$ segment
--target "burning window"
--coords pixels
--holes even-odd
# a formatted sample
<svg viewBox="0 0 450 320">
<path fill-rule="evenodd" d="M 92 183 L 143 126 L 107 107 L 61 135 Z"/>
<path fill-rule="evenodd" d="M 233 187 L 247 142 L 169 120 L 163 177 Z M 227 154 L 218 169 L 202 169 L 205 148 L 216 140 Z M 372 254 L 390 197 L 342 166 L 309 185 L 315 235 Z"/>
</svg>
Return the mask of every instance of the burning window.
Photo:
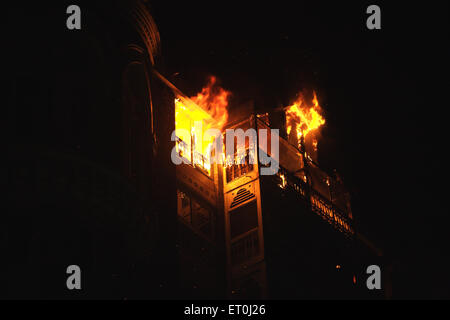
<svg viewBox="0 0 450 320">
<path fill-rule="evenodd" d="M 311 132 L 316 130 L 324 124 L 325 120 L 321 114 L 321 109 L 315 92 L 314 91 L 312 100 L 310 104 L 301 93 L 297 100 L 291 105 L 285 108 L 286 120 L 286 126 L 288 138 L 288 141 L 300 148 L 301 141 Z M 317 139 L 314 143 L 314 148 L 317 149 Z"/>
<path fill-rule="evenodd" d="M 234 142 L 233 146 L 234 148 L 233 153 L 226 156 L 224 163 L 226 174 L 226 182 L 228 183 L 242 176 L 247 174 L 253 170 L 256 157 L 255 151 L 255 141 L 251 142 L 249 137 L 246 137 L 244 141 L 245 144 L 241 146 L 238 145 L 237 137 L 234 137 Z M 224 146 L 227 142 L 226 136 L 224 138 Z"/>
<path fill-rule="evenodd" d="M 228 183 L 242 176 L 247 174 L 252 171 L 253 171 L 254 167 L 253 165 L 254 161 L 254 155 L 253 157 L 248 149 L 246 149 L 244 154 L 245 154 L 243 161 L 240 158 L 239 160 L 236 152 L 233 159 L 227 159 L 226 164 L 226 182 Z"/>
<path fill-rule="evenodd" d="M 209 172 L 210 168 L 208 153 L 213 140 L 205 140 L 204 136 L 205 126 L 214 121 L 205 111 L 187 100 L 184 101 L 180 98 L 175 98 L 175 123 L 177 139 L 176 144 L 178 154 L 182 157 L 195 166 L 199 166 Z"/>
<path fill-rule="evenodd" d="M 208 129 L 216 129 L 220 131 L 227 121 L 228 117 L 227 108 L 230 92 L 227 91 L 217 86 L 215 77 L 211 77 L 206 87 L 204 87 L 200 93 L 189 99 L 182 97 L 175 98 L 175 126 L 177 138 L 177 151 L 179 155 L 195 166 L 199 167 L 210 173 L 211 165 L 210 160 L 215 136 L 206 133 Z"/>
</svg>

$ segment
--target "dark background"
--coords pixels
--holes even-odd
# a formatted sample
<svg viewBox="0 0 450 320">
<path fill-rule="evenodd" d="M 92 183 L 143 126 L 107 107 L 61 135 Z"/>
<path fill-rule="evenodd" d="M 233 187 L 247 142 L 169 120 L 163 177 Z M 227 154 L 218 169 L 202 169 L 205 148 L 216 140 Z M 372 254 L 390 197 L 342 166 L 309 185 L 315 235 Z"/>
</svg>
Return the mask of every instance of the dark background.
<svg viewBox="0 0 450 320">
<path fill-rule="evenodd" d="M 208 74 L 217 76 L 224 88 L 232 92 L 231 111 L 238 111 L 241 104 L 252 100 L 259 109 L 290 104 L 300 90 L 316 90 L 327 120 L 319 145 L 319 163 L 329 171 L 336 168 L 351 191 L 353 212 L 362 232 L 384 251 L 393 267 L 393 298 L 450 298 L 449 219 L 448 201 L 447 134 L 448 48 L 448 2 L 429 1 L 418 4 L 409 1 L 373 2 L 360 1 L 331 3 L 323 1 L 263 2 L 185 2 L 150 1 L 153 15 L 161 35 L 162 54 L 165 70 L 160 70 L 188 95 L 195 95 L 206 82 Z M 46 30 L 35 27 L 29 39 L 17 40 L 15 34 L 26 35 L 27 22 L 23 21 L 19 30 L 8 29 L 8 38 L 23 44 L 19 49 L 4 43 L 10 55 L 26 55 L 50 51 L 46 46 L 52 46 L 52 39 L 45 37 Z M 366 29 L 366 7 L 377 3 L 381 9 L 382 30 Z M 48 41 L 39 43 L 37 35 L 42 35 Z M 106 16 L 109 2 L 104 2 Z"/>
<path fill-rule="evenodd" d="M 219 78 L 222 86 L 232 92 L 231 109 L 252 99 L 258 109 L 290 104 L 300 90 L 316 90 L 327 121 L 319 145 L 319 163 L 329 170 L 336 168 L 352 192 L 352 207 L 361 231 L 382 248 L 393 266 L 393 298 L 450 298 L 449 253 L 449 213 L 445 203 L 448 190 L 447 170 L 445 158 L 447 143 L 446 120 L 448 76 L 448 2 L 415 2 L 343 2 L 305 1 L 283 2 L 277 1 L 246 4 L 223 2 L 167 4 L 152 3 L 153 13 L 161 34 L 162 52 L 167 74 L 187 95 L 195 95 L 206 82 L 207 76 L 212 74 Z M 382 30 L 366 29 L 366 7 L 375 3 L 381 7 Z"/>
</svg>

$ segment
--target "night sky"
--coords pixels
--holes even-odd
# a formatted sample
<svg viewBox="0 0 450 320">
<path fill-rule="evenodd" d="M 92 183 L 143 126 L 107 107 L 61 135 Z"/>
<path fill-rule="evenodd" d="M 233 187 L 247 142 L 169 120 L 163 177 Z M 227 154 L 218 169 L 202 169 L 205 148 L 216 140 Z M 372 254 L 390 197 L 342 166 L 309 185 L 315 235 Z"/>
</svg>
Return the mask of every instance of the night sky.
<svg viewBox="0 0 450 320">
<path fill-rule="evenodd" d="M 327 121 L 319 145 L 319 163 L 327 170 L 338 169 L 352 194 L 354 215 L 365 234 L 384 250 L 394 267 L 394 298 L 431 298 L 450 297 L 449 226 L 447 163 L 444 159 L 447 146 L 446 118 L 448 82 L 448 5 L 443 2 L 427 2 L 421 5 L 405 1 L 394 4 L 378 2 L 330 3 L 321 1 L 259 2 L 247 6 L 237 3 L 222 2 L 205 4 L 190 1 L 178 4 L 152 4 L 153 13 L 161 35 L 164 72 L 186 95 L 195 95 L 206 82 L 208 74 L 217 76 L 224 88 L 232 92 L 231 108 L 235 110 L 252 99 L 258 109 L 290 104 L 300 90 L 316 90 Z M 379 4 L 382 14 L 382 30 L 366 29 L 366 7 L 371 4 Z"/>
</svg>

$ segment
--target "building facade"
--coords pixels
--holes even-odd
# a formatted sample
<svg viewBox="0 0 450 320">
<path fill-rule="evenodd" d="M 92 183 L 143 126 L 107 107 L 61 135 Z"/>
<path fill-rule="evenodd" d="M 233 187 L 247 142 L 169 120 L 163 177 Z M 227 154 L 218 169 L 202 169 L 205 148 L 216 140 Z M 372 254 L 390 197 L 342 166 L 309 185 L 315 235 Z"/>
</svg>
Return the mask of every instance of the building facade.
<svg viewBox="0 0 450 320">
<path fill-rule="evenodd" d="M 210 285 L 224 292 L 226 297 L 236 299 L 258 299 L 265 298 L 288 299 L 323 298 L 359 298 L 382 297 L 382 292 L 375 293 L 367 291 L 365 270 L 370 264 L 382 264 L 382 253 L 373 250 L 360 240 L 361 236 L 357 231 L 351 210 L 350 197 L 338 175 L 325 173 L 317 163 L 317 149 L 312 135 L 299 145 L 290 143 L 279 134 L 271 135 L 270 120 L 280 115 L 268 113 L 263 115 L 252 114 L 236 123 L 228 123 L 223 129 L 223 136 L 228 129 L 257 132 L 254 149 L 248 134 L 244 150 L 235 150 L 234 159 L 206 165 L 193 155 L 197 152 L 194 144 L 178 139 L 176 149 L 180 157 L 189 161 L 176 166 L 178 206 L 178 219 L 181 230 L 179 241 L 180 255 L 191 262 L 181 264 L 188 277 L 182 277 L 182 284 L 191 295 L 195 296 L 194 292 L 204 292 L 201 296 L 206 297 L 211 290 Z M 277 159 L 278 170 L 271 174 L 262 174 L 262 169 L 269 167 L 259 158 L 267 156 Z M 278 139 L 278 155 L 273 154 L 271 139 Z M 218 279 L 226 279 L 223 287 L 218 287 L 217 272 L 224 274 Z M 239 157 L 245 157 L 238 165 L 235 160 Z M 175 95 L 182 93 L 175 89 Z"/>
</svg>

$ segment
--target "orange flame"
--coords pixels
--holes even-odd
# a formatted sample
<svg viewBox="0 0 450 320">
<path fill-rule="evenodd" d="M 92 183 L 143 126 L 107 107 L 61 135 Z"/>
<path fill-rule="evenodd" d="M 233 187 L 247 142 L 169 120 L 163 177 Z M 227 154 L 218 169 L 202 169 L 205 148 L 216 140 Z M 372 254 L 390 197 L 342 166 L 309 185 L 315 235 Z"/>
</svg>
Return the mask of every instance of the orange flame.
<svg viewBox="0 0 450 320">
<path fill-rule="evenodd" d="M 227 109 L 230 92 L 216 85 L 217 80 L 215 76 L 211 76 L 208 83 L 206 87 L 203 88 L 201 92 L 196 95 L 195 97 L 191 97 L 191 100 L 199 106 L 206 111 L 213 117 L 215 121 L 215 125 L 217 129 L 221 130 L 226 123 L 228 119 L 228 114 Z"/>
<path fill-rule="evenodd" d="M 325 122 L 325 120 L 320 113 L 321 109 L 315 92 L 313 92 L 314 95 L 312 100 L 312 104 L 308 105 L 305 100 L 302 94 L 300 94 L 298 99 L 290 106 L 286 107 L 286 126 L 288 137 L 293 127 L 296 132 L 297 138 L 299 142 L 302 136 L 305 137 L 309 133 L 317 129 L 322 126 Z"/>
<path fill-rule="evenodd" d="M 214 137 L 204 137 L 205 131 L 211 128 L 222 130 L 228 119 L 228 114 L 227 109 L 228 103 L 228 99 L 231 93 L 218 86 L 215 76 L 210 78 L 206 86 L 195 96 L 189 99 L 175 98 L 175 128 L 178 136 L 183 142 L 177 144 L 177 149 L 180 154 L 197 165 L 200 165 L 209 172 L 210 171 L 209 154 L 213 143 Z"/>
</svg>

